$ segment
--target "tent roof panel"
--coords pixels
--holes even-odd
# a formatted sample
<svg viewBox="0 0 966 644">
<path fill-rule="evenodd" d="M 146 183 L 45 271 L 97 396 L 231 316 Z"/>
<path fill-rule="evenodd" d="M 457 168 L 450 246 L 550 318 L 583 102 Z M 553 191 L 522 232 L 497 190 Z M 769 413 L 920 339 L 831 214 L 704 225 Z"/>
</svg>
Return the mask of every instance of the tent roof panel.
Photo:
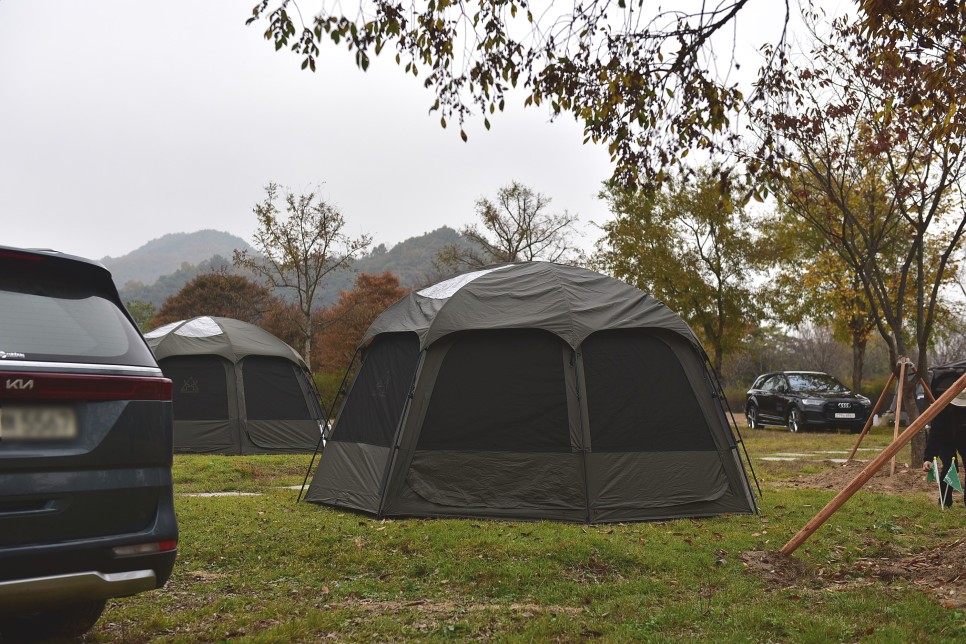
<svg viewBox="0 0 966 644">
<path fill-rule="evenodd" d="M 545 262 L 525 262 L 503 265 L 462 275 L 410 294 L 390 307 L 373 322 L 362 341 L 367 345 L 378 333 L 408 331 L 418 333 L 423 349 L 448 334 L 462 330 L 485 329 L 540 328 L 554 333 L 575 348 L 589 335 L 599 330 L 627 328 L 659 328 L 682 335 L 698 347 L 698 339 L 685 322 L 661 302 L 638 289 L 616 279 L 582 268 Z"/>
<path fill-rule="evenodd" d="M 270 333 L 252 324 L 230 318 L 203 316 L 166 325 L 147 333 L 145 337 L 157 360 L 176 355 L 217 355 L 236 363 L 250 355 L 282 357 L 303 367 L 305 362 L 294 349 Z"/>
</svg>

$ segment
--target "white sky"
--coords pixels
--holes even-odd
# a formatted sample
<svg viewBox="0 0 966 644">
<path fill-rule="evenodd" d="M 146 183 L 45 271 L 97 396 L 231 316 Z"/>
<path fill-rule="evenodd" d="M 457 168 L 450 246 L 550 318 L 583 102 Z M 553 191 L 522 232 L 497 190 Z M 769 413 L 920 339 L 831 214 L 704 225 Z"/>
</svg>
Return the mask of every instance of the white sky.
<svg viewBox="0 0 966 644">
<path fill-rule="evenodd" d="M 476 119 L 468 125 L 469 143 L 460 141 L 458 126 L 443 130 L 428 109 L 434 97 L 386 56 L 376 59 L 365 74 L 357 70 L 345 49 L 324 48 L 316 74 L 300 71 L 300 59 L 288 51 L 277 52 L 261 35 L 265 25 L 244 26 L 255 0 L 171 0 L 163 2 L 0 0 L 0 244 L 51 248 L 94 258 L 123 255 L 163 234 L 212 228 L 250 239 L 255 226 L 252 206 L 263 198 L 265 184 L 272 180 L 301 193 L 324 181 L 322 196 L 342 209 L 349 234 L 370 233 L 376 242 L 390 245 L 445 225 L 456 228 L 474 221 L 474 201 L 515 179 L 552 198 L 552 208 L 578 214 L 583 223 L 606 221 L 608 212 L 595 195 L 612 170 L 605 149 L 582 144 L 582 132 L 570 117 L 551 124 L 545 111 L 519 108 L 524 95 L 510 97 L 507 113 L 497 114 L 488 133 Z M 763 39 L 754 11 L 784 9 L 783 3 L 763 0 L 748 7 L 738 31 Z M 598 234 L 588 226 L 583 245 L 589 247 Z"/>
</svg>

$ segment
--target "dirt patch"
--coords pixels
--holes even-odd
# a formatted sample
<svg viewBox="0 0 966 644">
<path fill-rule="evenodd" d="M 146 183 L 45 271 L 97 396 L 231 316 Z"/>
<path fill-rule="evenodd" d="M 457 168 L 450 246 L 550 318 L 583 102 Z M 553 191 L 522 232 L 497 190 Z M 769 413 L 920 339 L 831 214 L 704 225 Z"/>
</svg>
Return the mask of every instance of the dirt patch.
<svg viewBox="0 0 966 644">
<path fill-rule="evenodd" d="M 890 476 L 890 468 L 888 463 L 878 470 L 874 475 L 861 489 L 866 491 L 893 494 L 938 494 L 935 482 L 927 483 L 925 473 L 921 469 L 912 467 L 907 463 L 896 463 L 895 475 Z M 782 481 L 776 481 L 775 485 L 801 488 L 824 489 L 838 491 L 844 489 L 866 466 L 868 462 L 852 461 L 843 465 L 836 464 L 818 473 L 803 475 Z"/>
<path fill-rule="evenodd" d="M 966 607 L 966 537 L 953 542 L 903 557 L 897 560 L 885 558 L 860 560 L 855 566 L 856 570 L 886 581 L 903 580 L 936 594 L 943 605 L 952 608 Z"/>
<path fill-rule="evenodd" d="M 761 579 L 771 589 L 791 588 L 795 589 L 822 588 L 828 590 L 838 590 L 858 586 L 884 583 L 889 586 L 914 586 L 936 595 L 943 606 L 954 608 L 966 607 L 966 536 L 951 542 L 910 554 L 883 547 L 878 550 L 883 556 L 862 558 L 847 564 L 831 561 L 813 570 L 792 556 L 785 556 L 776 551 L 749 551 L 740 555 L 748 573 Z M 937 496 L 936 482 L 926 483 L 924 472 L 905 463 L 897 463 L 895 474 L 890 476 L 888 462 L 859 490 L 878 493 Z M 780 486 L 838 491 L 843 489 L 867 466 L 867 462 L 853 461 L 844 465 L 833 464 L 821 472 L 800 476 L 774 483 Z"/>
<path fill-rule="evenodd" d="M 772 589 L 793 587 L 812 580 L 814 575 L 804 563 L 792 557 L 784 555 L 776 551 L 750 551 L 741 554 L 741 558 L 745 565 L 748 573 L 760 578 Z"/>
<path fill-rule="evenodd" d="M 869 586 L 876 582 L 883 582 L 889 586 L 912 585 L 935 595 L 943 606 L 949 608 L 966 608 L 966 537 L 958 540 L 912 554 L 860 559 L 847 565 L 838 565 L 833 562 L 814 570 L 791 556 L 786 556 L 776 551 L 750 551 L 741 554 L 747 573 L 762 580 L 769 589 L 792 589 L 823 588 L 827 590 L 839 590 L 860 586 Z"/>
</svg>

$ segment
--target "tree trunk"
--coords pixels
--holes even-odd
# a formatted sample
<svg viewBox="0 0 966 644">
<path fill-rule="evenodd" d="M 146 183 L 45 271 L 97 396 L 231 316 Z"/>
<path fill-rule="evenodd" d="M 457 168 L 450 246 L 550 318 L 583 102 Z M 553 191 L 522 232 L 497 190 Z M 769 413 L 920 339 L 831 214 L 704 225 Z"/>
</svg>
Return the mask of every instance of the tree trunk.
<svg viewBox="0 0 966 644">
<path fill-rule="evenodd" d="M 918 418 L 920 414 L 917 403 L 915 390 L 918 383 L 918 377 L 908 382 L 904 390 L 903 409 L 907 412 L 909 423 L 910 424 Z M 910 460 L 911 467 L 918 467 L 923 461 L 925 450 L 927 433 L 924 431 L 919 431 L 913 438 L 910 444 L 911 453 Z"/>
<path fill-rule="evenodd" d="M 303 358 L 310 372 L 312 371 L 311 363 L 311 359 L 312 339 L 311 334 L 306 334 L 304 342 L 304 353 Z"/>
<path fill-rule="evenodd" d="M 721 377 L 721 373 L 723 361 L 723 351 L 720 346 L 716 346 L 714 349 L 713 361 L 712 365 L 718 377 Z"/>
<path fill-rule="evenodd" d="M 864 357 L 866 349 L 867 341 L 857 334 L 853 334 L 852 351 L 852 388 L 855 393 L 861 393 L 861 387 L 864 369 Z"/>
<path fill-rule="evenodd" d="M 305 318 L 303 330 L 303 358 L 310 373 L 312 372 L 311 360 L 312 342 L 313 329 L 311 317 L 311 312 Z"/>
<path fill-rule="evenodd" d="M 929 427 L 915 435 L 910 443 L 911 455 L 911 465 L 915 467 L 922 463 L 924 456 Z M 916 395 L 916 390 L 925 377 L 921 378 L 916 374 L 909 386 L 909 397 L 915 416 L 910 415 L 910 422 L 919 416 L 920 412 Z M 927 353 L 924 342 L 919 342 L 919 359 L 916 365 L 917 373 L 918 374 L 928 374 L 928 364 L 926 360 Z M 928 395 L 926 399 L 928 402 Z"/>
</svg>

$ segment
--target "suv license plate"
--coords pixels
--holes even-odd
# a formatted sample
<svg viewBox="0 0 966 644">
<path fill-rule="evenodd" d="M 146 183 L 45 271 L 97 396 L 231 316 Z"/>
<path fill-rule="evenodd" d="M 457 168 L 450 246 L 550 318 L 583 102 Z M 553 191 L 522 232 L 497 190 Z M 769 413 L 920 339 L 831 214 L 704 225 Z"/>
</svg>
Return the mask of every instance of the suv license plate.
<svg viewBox="0 0 966 644">
<path fill-rule="evenodd" d="M 77 436 L 77 425 L 76 414 L 73 408 L 69 406 L 8 406 L 0 407 L 0 440 L 68 440 Z"/>
<path fill-rule="evenodd" d="M 834 415 L 836 419 L 853 419 L 856 417 L 855 413 L 835 413 Z"/>
</svg>

